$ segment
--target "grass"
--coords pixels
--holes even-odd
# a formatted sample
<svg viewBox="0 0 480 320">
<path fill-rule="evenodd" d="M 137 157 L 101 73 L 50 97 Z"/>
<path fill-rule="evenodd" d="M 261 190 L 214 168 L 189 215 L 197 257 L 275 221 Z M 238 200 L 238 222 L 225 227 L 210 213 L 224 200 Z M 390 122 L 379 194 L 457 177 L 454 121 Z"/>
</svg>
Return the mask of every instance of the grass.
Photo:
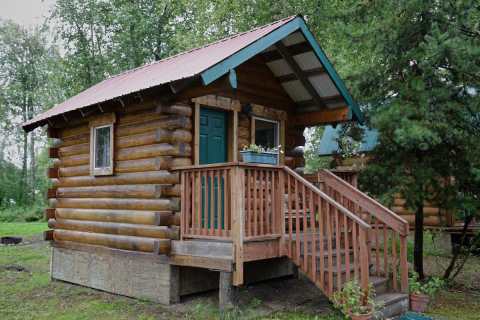
<svg viewBox="0 0 480 320">
<path fill-rule="evenodd" d="M 28 223 L 16 222 L 9 222 L 7 223 L 0 223 L 0 236 L 31 236 L 42 232 L 48 229 L 47 223 L 43 222 L 32 222 Z"/>
<path fill-rule="evenodd" d="M 154 303 L 117 296 L 87 288 L 50 280 L 49 271 L 50 247 L 35 235 L 47 228 L 46 223 L 0 223 L 0 235 L 15 235 L 27 237 L 27 244 L 16 246 L 0 246 L 0 320 L 23 320 L 34 319 L 45 320 L 58 319 L 62 320 L 105 319 L 138 319 L 143 320 L 166 319 L 184 319 L 188 320 L 213 319 L 316 320 L 339 320 L 344 318 L 328 306 L 321 311 L 315 310 L 315 306 L 297 305 L 292 309 L 277 302 L 283 300 L 274 298 L 279 306 L 272 308 L 270 304 L 254 295 L 238 308 L 228 313 L 219 314 L 215 294 L 194 297 L 177 306 L 171 307 L 164 307 Z M 457 280 L 454 287 L 441 292 L 429 308 L 428 314 L 439 319 L 471 320 L 480 318 L 480 282 L 478 272 L 480 258 L 474 257 L 467 266 L 464 273 Z M 427 273 L 432 274 L 440 273 L 443 267 L 448 261 L 448 257 L 441 255 L 429 255 L 425 261 Z M 292 293 L 287 287 L 273 294 L 289 298 Z M 242 295 L 251 295 L 247 287 Z M 427 252 L 432 253 L 434 249 L 428 249 Z"/>
</svg>

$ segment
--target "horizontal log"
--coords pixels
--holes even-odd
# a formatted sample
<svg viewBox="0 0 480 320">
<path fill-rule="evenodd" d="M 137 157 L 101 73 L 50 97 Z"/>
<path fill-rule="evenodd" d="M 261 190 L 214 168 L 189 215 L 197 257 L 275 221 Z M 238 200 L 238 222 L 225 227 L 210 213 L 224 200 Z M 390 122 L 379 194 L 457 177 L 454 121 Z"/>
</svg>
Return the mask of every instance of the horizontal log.
<svg viewBox="0 0 480 320">
<path fill-rule="evenodd" d="M 67 241 L 81 243 L 104 246 L 112 248 L 135 251 L 149 252 L 161 254 L 168 254 L 170 250 L 170 240 L 166 239 L 155 239 L 142 237 L 124 236 L 107 234 L 103 234 L 66 230 L 54 230 L 53 237 L 55 241 Z"/>
<path fill-rule="evenodd" d="M 394 205 L 397 206 L 405 206 L 406 202 L 407 201 L 403 198 L 397 196 L 394 200 Z M 436 207 L 437 205 L 433 203 L 428 201 L 423 201 L 424 207 Z"/>
<path fill-rule="evenodd" d="M 174 144 L 179 143 L 190 143 L 192 140 L 192 135 L 190 131 L 181 129 L 173 130 L 159 129 L 135 135 L 134 135 L 115 138 L 115 146 L 116 150 L 123 148 L 156 144 L 159 143 L 170 143 Z M 87 139 L 86 142 L 59 147 L 59 157 L 67 157 L 75 155 L 86 154 L 90 154 L 90 145 Z"/>
<path fill-rule="evenodd" d="M 176 116 L 162 116 L 158 119 L 152 119 L 151 114 L 144 119 L 145 122 L 139 123 L 130 123 L 127 125 L 119 125 L 116 130 L 116 136 L 119 137 L 133 135 L 147 132 L 149 131 L 158 129 L 158 128 L 171 130 L 178 129 L 186 129 L 188 130 L 192 128 L 192 123 L 190 117 Z"/>
<path fill-rule="evenodd" d="M 88 143 L 79 143 L 81 144 L 76 144 L 68 146 L 63 146 L 59 148 L 59 156 L 61 157 L 65 157 L 82 154 L 88 154 L 90 151 L 90 144 Z"/>
<path fill-rule="evenodd" d="M 400 206 L 394 206 L 391 210 L 398 214 L 403 215 L 412 215 L 414 214 L 413 211 L 407 208 Z M 426 216 L 440 215 L 439 214 L 439 208 L 435 207 L 424 207 L 423 209 L 425 217 Z"/>
<path fill-rule="evenodd" d="M 168 187 L 172 188 L 167 185 L 157 185 L 151 184 L 149 185 L 123 185 L 101 186 L 75 187 L 71 187 L 55 189 L 56 193 L 56 197 L 61 198 L 135 198 L 158 199 L 165 195 L 164 190 Z"/>
<path fill-rule="evenodd" d="M 173 144 L 178 143 L 190 143 L 192 140 L 192 135 L 191 131 L 182 129 L 172 130 L 158 128 L 155 130 L 144 133 L 128 136 L 119 137 L 116 141 L 115 146 L 117 148 L 125 148 L 137 146 L 147 145 L 159 143 L 169 143 Z"/>
<path fill-rule="evenodd" d="M 91 132 L 87 122 L 82 124 L 71 127 L 61 128 L 63 129 L 58 129 L 59 131 L 59 138 L 63 140 L 70 137 L 74 137 L 80 135 Z"/>
<path fill-rule="evenodd" d="M 192 114 L 192 107 L 187 105 L 176 104 L 170 105 L 165 105 L 161 104 L 157 106 L 155 111 L 158 113 L 173 114 L 181 115 L 190 117 Z"/>
<path fill-rule="evenodd" d="M 150 184 L 179 184 L 179 177 L 178 173 L 174 173 L 164 170 L 159 170 L 157 171 L 151 171 L 136 173 L 120 173 L 113 176 L 94 177 L 90 176 L 68 177 L 52 180 L 54 186 L 59 187 L 72 187 L 91 186 L 114 185 Z"/>
<path fill-rule="evenodd" d="M 76 209 L 61 208 L 54 210 L 55 219 L 68 219 L 90 221 L 99 221 L 121 223 L 125 223 L 149 225 L 158 225 L 165 226 L 180 225 L 180 215 L 169 211 L 158 212 L 148 211 L 122 210 L 108 210 Z"/>
<path fill-rule="evenodd" d="M 60 139 L 60 146 L 65 147 L 71 146 L 79 144 L 88 143 L 90 139 L 90 133 L 89 131 L 78 135 L 68 137 Z"/>
<path fill-rule="evenodd" d="M 114 167 L 114 173 L 124 173 L 141 172 L 150 171 L 167 170 L 174 167 L 188 166 L 192 164 L 191 158 L 178 158 L 170 156 L 163 156 L 159 157 L 134 160 L 116 161 Z M 82 166 L 63 167 L 59 169 L 59 177 L 65 177 L 86 176 L 90 175 L 90 169 L 89 165 L 80 165 Z M 59 163 L 55 164 L 59 166 Z"/>
<path fill-rule="evenodd" d="M 442 224 L 440 217 L 436 216 L 431 216 L 427 217 L 424 217 L 424 225 L 427 226 L 441 226 Z M 401 217 L 406 220 L 411 226 L 414 226 L 415 224 L 415 216 L 413 215 L 406 215 Z"/>
<path fill-rule="evenodd" d="M 90 155 L 88 154 L 80 154 L 82 155 L 77 155 L 65 157 L 60 158 L 60 160 L 56 166 L 61 167 L 66 167 L 84 165 L 88 165 L 90 161 Z"/>
<path fill-rule="evenodd" d="M 133 224 L 119 223 L 92 221 L 73 220 L 63 219 L 49 219 L 48 224 L 49 228 L 97 233 L 112 234 L 121 235 L 142 237 L 162 239 L 178 239 L 178 230 L 171 229 L 167 226 L 157 226 Z"/>
<path fill-rule="evenodd" d="M 127 199 L 105 198 L 58 198 L 49 200 L 50 206 L 56 208 L 72 208 L 95 209 L 133 210 L 167 211 L 175 211 L 180 209 L 179 198 L 161 199 Z"/>
<path fill-rule="evenodd" d="M 191 155 L 191 148 L 190 144 L 181 143 L 173 145 L 165 143 L 151 145 L 128 148 L 117 150 L 115 153 L 115 160 L 132 160 L 145 158 L 149 158 L 159 156 L 179 156 L 186 157 Z"/>
</svg>

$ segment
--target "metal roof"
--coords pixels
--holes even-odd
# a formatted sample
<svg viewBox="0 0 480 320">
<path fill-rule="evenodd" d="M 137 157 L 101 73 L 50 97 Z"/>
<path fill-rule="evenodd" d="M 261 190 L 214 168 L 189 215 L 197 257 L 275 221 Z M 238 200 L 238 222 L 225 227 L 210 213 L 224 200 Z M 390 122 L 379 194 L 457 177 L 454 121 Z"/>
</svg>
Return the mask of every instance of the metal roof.
<svg viewBox="0 0 480 320">
<path fill-rule="evenodd" d="M 47 123 L 48 119 L 65 113 L 111 100 L 150 88 L 180 80 L 200 76 L 205 86 L 226 74 L 234 72 L 234 68 L 257 54 L 261 54 L 268 58 L 267 65 L 280 82 L 293 101 L 302 105 L 305 112 L 321 107 L 334 108 L 340 106 L 349 106 L 351 113 L 350 117 L 362 121 L 362 115 L 345 86 L 337 74 L 300 16 L 292 16 L 264 26 L 223 39 L 205 46 L 193 49 L 116 75 L 106 79 L 23 124 L 24 130 L 30 130 Z"/>
<path fill-rule="evenodd" d="M 337 153 L 339 149 L 337 141 L 341 129 L 340 125 L 335 128 L 329 125 L 325 127 L 320 143 L 318 155 L 321 156 L 329 156 Z M 376 145 L 378 141 L 378 132 L 376 129 L 372 129 L 365 126 L 360 126 L 364 131 L 361 144 L 358 151 L 360 153 L 372 151 Z"/>
</svg>

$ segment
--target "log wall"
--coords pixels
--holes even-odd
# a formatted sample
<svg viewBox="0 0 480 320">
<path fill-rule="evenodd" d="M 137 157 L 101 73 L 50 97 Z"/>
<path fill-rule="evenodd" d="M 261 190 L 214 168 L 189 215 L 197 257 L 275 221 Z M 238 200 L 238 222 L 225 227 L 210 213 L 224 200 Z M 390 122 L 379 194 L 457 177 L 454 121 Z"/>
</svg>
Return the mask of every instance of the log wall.
<svg viewBox="0 0 480 320">
<path fill-rule="evenodd" d="M 172 167 L 192 165 L 192 105 L 177 103 L 166 106 L 152 100 L 117 110 L 114 128 L 114 174 L 110 176 L 91 176 L 90 171 L 90 132 L 89 123 L 102 117 L 102 114 L 77 121 L 67 128 L 50 130 L 55 133 L 50 154 L 53 159 L 53 166 L 48 173 L 53 186 L 48 193 L 50 207 L 47 211 L 50 228 L 54 229 L 53 238 L 55 242 L 67 242 L 93 245 L 126 250 L 166 254 L 170 252 L 170 240 L 179 238 L 180 183 L 178 173 L 171 171 Z"/>
</svg>

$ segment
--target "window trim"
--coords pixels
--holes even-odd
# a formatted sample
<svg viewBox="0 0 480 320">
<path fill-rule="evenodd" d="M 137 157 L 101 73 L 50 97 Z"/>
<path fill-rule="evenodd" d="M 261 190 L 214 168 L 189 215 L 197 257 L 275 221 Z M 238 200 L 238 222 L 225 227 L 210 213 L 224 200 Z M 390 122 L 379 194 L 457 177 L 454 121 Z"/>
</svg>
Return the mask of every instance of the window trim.
<svg viewBox="0 0 480 320">
<path fill-rule="evenodd" d="M 278 147 L 281 143 L 280 132 L 280 128 L 281 122 L 277 120 L 274 120 L 256 116 L 252 116 L 252 126 L 251 143 L 255 145 L 255 141 L 256 135 L 255 136 L 256 129 L 255 120 L 259 120 L 276 124 L 276 133 L 275 138 L 276 136 L 276 141 L 274 145 L 274 147 Z"/>
<path fill-rule="evenodd" d="M 91 126 L 90 141 L 91 141 L 90 148 L 90 171 L 92 176 L 104 176 L 113 174 L 114 160 L 113 152 L 114 152 L 114 122 L 107 124 L 95 125 Z M 96 135 L 97 129 L 106 128 L 107 126 L 110 130 L 110 167 L 101 167 L 99 168 L 95 167 L 96 159 Z"/>
</svg>

